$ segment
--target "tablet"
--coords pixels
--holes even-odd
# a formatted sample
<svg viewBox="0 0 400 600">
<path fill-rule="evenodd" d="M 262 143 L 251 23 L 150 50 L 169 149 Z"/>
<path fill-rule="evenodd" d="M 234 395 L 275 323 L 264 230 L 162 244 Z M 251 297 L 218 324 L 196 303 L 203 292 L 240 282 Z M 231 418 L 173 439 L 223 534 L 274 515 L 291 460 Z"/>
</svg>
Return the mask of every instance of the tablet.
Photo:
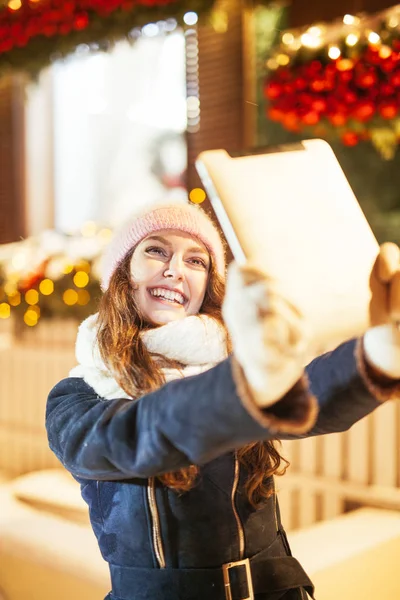
<svg viewBox="0 0 400 600">
<path fill-rule="evenodd" d="M 316 353 L 332 348 L 343 341 L 362 334 L 370 325 L 383 322 L 384 318 L 377 308 L 384 306 L 384 290 L 371 274 L 379 249 L 379 245 L 331 148 L 324 140 L 313 139 L 299 143 L 268 148 L 249 153 L 231 154 L 224 150 L 212 150 L 201 153 L 196 162 L 196 167 L 235 259 L 239 264 L 249 261 L 275 280 L 278 287 L 288 300 L 294 303 L 307 319 Z"/>
</svg>

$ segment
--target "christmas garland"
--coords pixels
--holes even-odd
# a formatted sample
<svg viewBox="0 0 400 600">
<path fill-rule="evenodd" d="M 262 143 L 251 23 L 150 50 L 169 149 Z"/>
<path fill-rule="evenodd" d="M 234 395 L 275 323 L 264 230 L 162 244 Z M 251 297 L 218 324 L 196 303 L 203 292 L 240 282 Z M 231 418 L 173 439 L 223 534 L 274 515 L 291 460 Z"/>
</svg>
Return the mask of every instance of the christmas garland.
<svg viewBox="0 0 400 600">
<path fill-rule="evenodd" d="M 264 94 L 267 101 L 266 111 L 269 119 L 279 122 L 285 129 L 308 136 L 340 139 L 346 146 L 354 146 L 364 140 L 370 140 L 387 160 L 393 157 L 400 138 L 400 57 L 399 6 L 378 15 L 362 18 L 346 15 L 340 24 L 313 27 L 297 34 L 290 32 L 283 33 L 280 46 L 267 62 L 268 71 L 264 88 Z"/>
<path fill-rule="evenodd" d="M 51 230 L 19 242 L 0 246 L 0 321 L 14 317 L 16 322 L 32 327 L 44 319 L 61 318 L 70 318 L 80 321 L 97 310 L 97 304 L 101 295 L 100 284 L 100 262 L 102 254 L 111 236 L 111 230 L 104 228 L 97 228 L 92 222 L 83 226 L 83 235 L 68 236 Z"/>
<path fill-rule="evenodd" d="M 192 11 L 200 16 L 209 12 L 215 0 L 9 0 L 6 6 L 0 4 L 0 74 L 24 70 L 34 77 L 44 67 L 54 60 L 65 56 L 72 52 L 81 44 L 89 45 L 94 50 L 108 49 L 112 43 L 122 38 L 134 39 L 134 29 L 150 23 L 170 18 L 181 20 L 185 14 Z"/>
</svg>

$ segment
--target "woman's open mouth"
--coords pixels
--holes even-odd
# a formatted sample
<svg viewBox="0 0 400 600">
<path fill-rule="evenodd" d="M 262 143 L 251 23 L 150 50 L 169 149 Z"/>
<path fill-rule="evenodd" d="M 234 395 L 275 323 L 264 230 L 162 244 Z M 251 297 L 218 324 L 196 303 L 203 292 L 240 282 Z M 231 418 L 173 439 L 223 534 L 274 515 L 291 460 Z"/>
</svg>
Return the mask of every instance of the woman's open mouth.
<svg viewBox="0 0 400 600">
<path fill-rule="evenodd" d="M 187 299 L 185 295 L 177 291 L 159 287 L 155 288 L 148 289 L 151 296 L 156 300 L 163 303 L 178 306 L 183 306 L 187 303 Z"/>
</svg>

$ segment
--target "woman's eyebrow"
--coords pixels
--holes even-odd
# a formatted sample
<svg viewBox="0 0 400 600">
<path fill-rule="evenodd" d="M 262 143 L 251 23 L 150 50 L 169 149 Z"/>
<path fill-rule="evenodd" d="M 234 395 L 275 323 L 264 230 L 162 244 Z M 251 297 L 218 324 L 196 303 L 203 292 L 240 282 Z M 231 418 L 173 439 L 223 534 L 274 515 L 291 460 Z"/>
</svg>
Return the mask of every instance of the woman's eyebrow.
<svg viewBox="0 0 400 600">
<path fill-rule="evenodd" d="M 170 247 L 171 247 L 172 244 L 166 239 L 161 236 L 151 236 L 147 238 L 143 241 L 149 242 L 147 241 L 157 241 L 162 243 Z"/>
<path fill-rule="evenodd" d="M 205 249 L 200 246 L 193 246 L 186 251 L 188 252 L 192 252 L 205 254 L 205 255 L 209 256 L 209 253 Z"/>
<path fill-rule="evenodd" d="M 146 238 L 145 242 L 152 241 L 157 241 L 164 244 L 169 247 L 173 246 L 172 245 L 167 239 L 161 236 L 154 235 L 147 238 Z M 201 253 L 207 256 L 209 256 L 209 254 L 206 249 L 205 249 L 198 245 L 191 247 L 185 251 L 192 253 L 192 252 Z"/>
</svg>

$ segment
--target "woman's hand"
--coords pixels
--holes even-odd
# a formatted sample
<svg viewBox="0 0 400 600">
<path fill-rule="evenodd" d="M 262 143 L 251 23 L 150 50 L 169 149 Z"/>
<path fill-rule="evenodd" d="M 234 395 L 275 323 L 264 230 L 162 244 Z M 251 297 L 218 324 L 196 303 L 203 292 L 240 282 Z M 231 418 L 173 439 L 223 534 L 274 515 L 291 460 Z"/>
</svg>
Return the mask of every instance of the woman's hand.
<svg viewBox="0 0 400 600">
<path fill-rule="evenodd" d="M 389 378 L 400 379 L 400 259 L 400 249 L 395 243 L 385 243 L 381 247 L 374 269 L 374 273 L 379 282 L 385 289 L 385 305 L 383 309 L 385 324 L 369 328 L 364 337 L 364 351 L 367 362 Z"/>
<path fill-rule="evenodd" d="M 303 373 L 308 346 L 303 317 L 295 308 L 274 290 L 273 282 L 258 270 L 250 266 L 240 267 L 233 262 L 228 269 L 226 294 L 223 306 L 223 316 L 231 338 L 234 355 L 241 366 L 256 401 L 260 407 L 266 407 L 281 399 L 301 377 Z"/>
</svg>

